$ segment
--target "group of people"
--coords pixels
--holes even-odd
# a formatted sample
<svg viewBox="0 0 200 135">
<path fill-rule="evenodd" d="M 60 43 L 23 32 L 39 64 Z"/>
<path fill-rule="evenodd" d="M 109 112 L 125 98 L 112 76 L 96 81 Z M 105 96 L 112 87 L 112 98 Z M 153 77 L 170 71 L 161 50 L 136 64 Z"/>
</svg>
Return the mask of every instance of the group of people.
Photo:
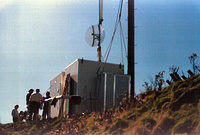
<svg viewBox="0 0 200 135">
<path fill-rule="evenodd" d="M 33 88 L 28 91 L 28 95 L 27 93 L 26 98 L 27 111 L 24 112 L 22 111 L 21 110 L 19 114 L 18 111 L 19 105 L 15 105 L 13 110 L 12 111 L 13 122 L 15 123 L 23 120 L 23 119 L 31 121 L 33 120 L 36 121 L 39 119 L 39 109 L 43 109 L 42 115 L 42 119 L 50 118 L 50 103 L 47 101 L 44 100 L 47 99 L 51 98 L 50 96 L 50 92 L 48 91 L 47 90 L 46 95 L 44 98 L 40 93 L 40 89 L 36 89 L 35 93 Z"/>
</svg>

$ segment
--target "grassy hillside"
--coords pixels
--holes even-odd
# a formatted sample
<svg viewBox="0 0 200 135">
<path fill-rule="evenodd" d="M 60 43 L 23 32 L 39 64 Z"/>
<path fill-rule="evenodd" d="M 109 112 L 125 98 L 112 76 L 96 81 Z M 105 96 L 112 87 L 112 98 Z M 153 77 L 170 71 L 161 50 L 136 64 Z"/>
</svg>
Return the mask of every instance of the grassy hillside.
<svg viewBox="0 0 200 135">
<path fill-rule="evenodd" d="M 8 124 L 0 125 L 0 133 L 3 134 L 69 134 L 88 134 L 88 135 L 92 134 L 96 135 L 103 134 L 115 134 L 134 135 L 132 134 L 141 135 L 151 135 L 185 134 L 200 134 L 200 75 L 198 75 L 185 80 L 172 83 L 171 85 L 159 91 L 150 90 L 147 92 L 140 94 L 135 102 L 136 103 L 130 102 L 125 98 L 123 100 L 120 107 L 113 109 L 109 110 L 103 114 L 95 113 L 86 114 L 82 116 L 75 116 L 69 119 L 54 119 L 47 121 L 42 121 L 37 124 L 22 123 L 14 127 L 13 124 Z"/>
</svg>

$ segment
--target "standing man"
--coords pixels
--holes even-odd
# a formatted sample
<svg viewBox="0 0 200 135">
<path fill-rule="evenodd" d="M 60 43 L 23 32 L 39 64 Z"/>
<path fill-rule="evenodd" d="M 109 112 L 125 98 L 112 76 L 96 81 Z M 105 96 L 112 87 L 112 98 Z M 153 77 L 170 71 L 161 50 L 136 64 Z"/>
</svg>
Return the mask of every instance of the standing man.
<svg viewBox="0 0 200 135">
<path fill-rule="evenodd" d="M 26 96 L 26 104 L 28 112 L 28 116 L 31 115 L 31 111 L 29 105 L 30 107 L 30 101 L 29 101 L 31 94 L 35 91 L 32 89 L 31 88 Z M 29 118 L 33 117 L 31 116 L 32 117 L 27 117 Z M 29 120 L 31 120 L 30 118 Z"/>
<path fill-rule="evenodd" d="M 48 120 L 50 117 L 50 105 L 49 101 L 44 101 L 43 112 L 42 114 L 42 118 L 43 120 L 46 119 L 46 116 Z M 44 100 L 47 99 L 51 98 L 50 93 L 48 90 L 46 93 L 46 97 L 44 97 Z"/>
<path fill-rule="evenodd" d="M 12 114 L 11 112 L 13 119 L 13 123 L 15 123 L 19 122 L 19 115 L 18 111 L 19 105 L 15 105 L 13 111 L 12 109 Z"/>
<path fill-rule="evenodd" d="M 36 121 L 38 120 L 39 110 L 41 104 L 43 99 L 42 95 L 38 92 L 40 92 L 40 89 L 36 89 L 36 92 L 31 95 L 29 101 L 30 101 L 30 105 L 29 108 L 30 106 L 29 110 L 30 108 L 30 113 L 29 118 L 31 121 L 32 117 L 33 113 L 34 113 L 33 120 L 37 120 Z"/>
<path fill-rule="evenodd" d="M 29 105 L 29 101 L 31 94 L 35 91 L 32 89 L 30 89 L 28 94 L 26 96 L 26 103 L 27 107 Z"/>
</svg>

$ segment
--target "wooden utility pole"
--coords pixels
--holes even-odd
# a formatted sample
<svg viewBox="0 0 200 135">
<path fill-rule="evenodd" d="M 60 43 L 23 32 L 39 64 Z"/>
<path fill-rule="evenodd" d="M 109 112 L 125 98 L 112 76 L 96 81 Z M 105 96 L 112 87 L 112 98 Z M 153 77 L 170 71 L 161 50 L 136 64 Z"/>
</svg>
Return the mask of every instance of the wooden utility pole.
<svg viewBox="0 0 200 135">
<path fill-rule="evenodd" d="M 134 24 L 135 26 L 134 21 L 134 0 L 128 0 L 128 73 L 131 77 L 131 94 L 132 98 L 134 97 L 135 93 L 135 64 L 134 66 L 135 62 L 135 51 L 134 46 L 135 42 L 133 41 L 135 41 L 134 32 Z"/>
</svg>

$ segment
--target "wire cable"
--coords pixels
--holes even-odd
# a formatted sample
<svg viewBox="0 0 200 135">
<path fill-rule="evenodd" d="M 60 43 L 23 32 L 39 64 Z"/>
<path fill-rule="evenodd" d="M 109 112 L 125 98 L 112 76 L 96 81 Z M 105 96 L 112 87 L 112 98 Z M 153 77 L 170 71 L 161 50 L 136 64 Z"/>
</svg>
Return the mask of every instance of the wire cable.
<svg viewBox="0 0 200 135">
<path fill-rule="evenodd" d="M 123 43 L 126 56 L 127 59 L 128 57 L 128 55 L 126 47 L 125 38 L 123 30 L 121 23 L 121 20 L 120 23 L 120 28 L 122 36 Z"/>
<path fill-rule="evenodd" d="M 122 41 L 121 28 L 120 30 L 120 37 L 121 49 L 121 61 L 124 66 L 123 55 L 123 45 Z"/>
<path fill-rule="evenodd" d="M 105 64 L 107 61 L 111 50 L 113 41 L 118 27 L 121 21 L 122 10 L 123 4 L 123 0 L 120 0 L 118 9 L 117 16 L 115 24 L 115 27 L 112 35 L 111 40 L 109 44 L 108 48 L 107 48 L 103 58 L 104 62 L 100 63 L 99 68 L 98 66 L 97 73 L 98 73 L 103 63 L 103 67 L 102 70 L 104 70 Z"/>
<path fill-rule="evenodd" d="M 118 27 L 118 25 L 120 22 L 121 18 L 121 14 L 122 10 L 123 0 L 121 0 L 120 3 L 120 7 L 118 11 L 118 16 L 116 20 L 116 23 L 114 31 L 109 45 L 108 48 L 109 48 L 106 56 L 105 63 L 107 62 L 108 56 L 109 56 L 113 41 Z"/>
</svg>

